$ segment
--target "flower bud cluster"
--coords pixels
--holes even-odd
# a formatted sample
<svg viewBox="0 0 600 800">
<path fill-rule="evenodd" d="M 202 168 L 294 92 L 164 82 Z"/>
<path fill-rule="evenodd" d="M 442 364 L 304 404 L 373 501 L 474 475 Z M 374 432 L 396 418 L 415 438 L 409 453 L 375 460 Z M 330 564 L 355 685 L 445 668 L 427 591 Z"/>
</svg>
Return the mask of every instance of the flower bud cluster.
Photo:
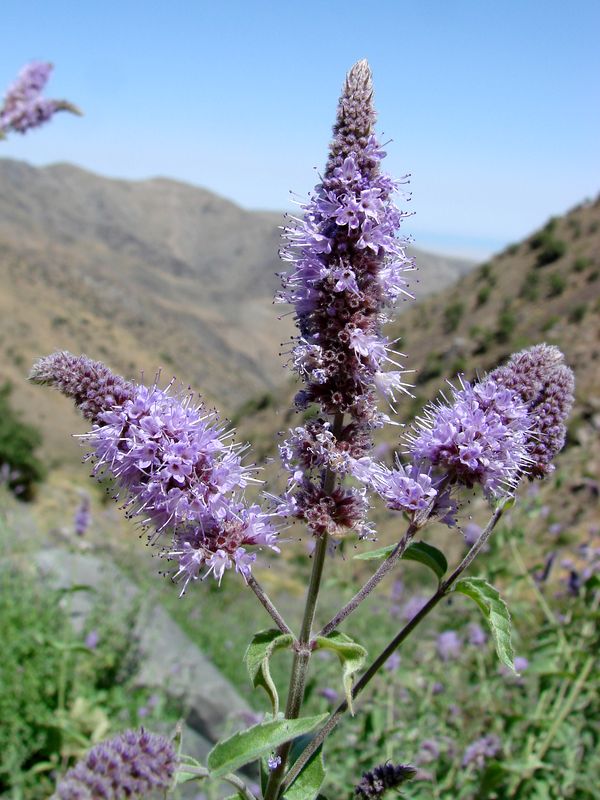
<svg viewBox="0 0 600 800">
<path fill-rule="evenodd" d="M 415 775 L 417 771 L 413 766 L 400 764 L 396 765 L 389 762 L 376 766 L 374 769 L 364 773 L 359 783 L 355 789 L 355 800 L 381 800 L 389 789 L 396 789 L 405 782 L 412 779 Z"/>
<path fill-rule="evenodd" d="M 94 746 L 85 758 L 78 762 L 59 783 L 53 800 L 122 800 L 148 797 L 150 793 L 160 790 L 164 792 L 171 787 L 177 764 L 177 757 L 172 743 L 164 737 L 142 730 L 138 731 L 129 730 L 111 739 Z"/>
<path fill-rule="evenodd" d="M 242 464 L 240 448 L 229 441 L 231 434 L 219 425 L 216 414 L 194 404 L 192 394 L 179 397 L 159 388 L 127 383 L 115 376 L 102 364 L 62 353 L 43 359 L 34 368 L 31 379 L 55 385 L 93 416 L 93 429 L 82 438 L 88 443 L 95 476 L 111 475 L 126 495 L 125 507 L 129 516 L 141 516 L 143 524 L 154 527 L 153 543 L 164 530 L 173 534 L 173 544 L 162 553 L 180 564 L 174 577 L 182 579 L 184 591 L 190 581 L 198 578 L 204 565 L 220 581 L 226 569 L 233 567 L 247 579 L 255 555 L 246 551 L 247 546 L 266 546 L 277 551 L 275 531 L 267 516 L 257 505 L 247 506 L 240 495 L 251 479 L 251 469 Z M 123 401 L 115 403 L 115 393 Z M 66 369 L 74 370 L 68 378 Z M 121 393 L 111 390 L 120 386 Z"/>
<path fill-rule="evenodd" d="M 574 378 L 572 370 L 565 364 L 562 352 L 555 346 L 541 344 L 513 355 L 507 364 L 494 370 L 490 377 L 518 394 L 526 405 L 530 421 L 527 445 L 528 456 L 532 460 L 527 473 L 532 477 L 543 478 L 554 470 L 551 461 L 564 445 L 566 436 L 566 420 L 573 405 Z"/>
</svg>

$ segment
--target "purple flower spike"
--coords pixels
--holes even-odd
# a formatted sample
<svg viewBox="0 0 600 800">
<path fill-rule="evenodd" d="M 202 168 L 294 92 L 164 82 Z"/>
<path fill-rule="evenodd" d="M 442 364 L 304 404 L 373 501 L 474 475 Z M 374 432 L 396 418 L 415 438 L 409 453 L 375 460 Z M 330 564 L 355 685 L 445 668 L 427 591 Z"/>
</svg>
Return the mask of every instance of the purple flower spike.
<svg viewBox="0 0 600 800">
<path fill-rule="evenodd" d="M 416 463 L 427 463 L 448 476 L 450 481 L 471 487 L 480 483 L 488 495 L 495 495 L 512 491 L 521 473 L 529 463 L 527 448 L 529 421 L 526 407 L 518 394 L 489 377 L 484 382 L 473 385 L 462 381 L 460 389 L 452 388 L 454 402 L 450 406 L 442 403 L 431 406 L 417 422 L 416 430 L 407 436 L 410 444 L 410 451 Z"/>
<path fill-rule="evenodd" d="M 81 113 L 76 107 L 65 101 L 48 99 L 41 96 L 53 68 L 51 63 L 33 61 L 24 66 L 16 80 L 9 88 L 5 96 L 3 105 L 0 109 L 0 138 L 9 131 L 13 131 L 23 134 L 29 130 L 40 126 L 51 119 L 56 112 L 66 110 L 77 114 Z"/>
<path fill-rule="evenodd" d="M 177 764 L 177 757 L 172 743 L 164 737 L 141 730 L 137 731 L 130 730 L 93 747 L 85 758 L 80 761 L 69 771 L 58 785 L 53 800 L 92 800 L 98 798 L 105 800 L 141 799 L 158 790 L 163 792 L 171 787 Z"/>
<path fill-rule="evenodd" d="M 73 399 L 84 414 L 94 422 L 92 430 L 82 438 L 89 446 L 94 475 L 100 478 L 107 474 L 113 477 L 126 497 L 125 506 L 129 517 L 140 516 L 143 525 L 153 525 L 152 543 L 164 532 L 172 533 L 173 542 L 161 555 L 179 561 L 174 577 L 182 580 L 184 592 L 190 580 L 198 579 L 203 567 L 220 582 L 225 571 L 233 567 L 247 580 L 256 556 L 246 551 L 248 546 L 268 547 L 277 552 L 277 534 L 267 515 L 257 505 L 247 506 L 235 492 L 242 492 L 251 480 L 252 468 L 242 465 L 240 446 L 230 443 L 231 432 L 219 425 L 216 414 L 194 404 L 192 394 L 181 396 L 169 394 L 172 384 L 166 390 L 134 384 L 114 375 L 102 363 L 64 353 L 57 353 L 38 362 L 31 373 L 34 382 L 51 384 Z"/>
<path fill-rule="evenodd" d="M 379 426 L 385 420 L 376 410 L 376 387 L 393 399 L 395 391 L 407 391 L 401 370 L 383 371 L 387 364 L 397 365 L 390 345 L 381 334 L 381 325 L 385 320 L 384 307 L 394 305 L 400 295 L 409 296 L 403 274 L 415 266 L 405 253 L 405 241 L 394 237 L 404 215 L 393 203 L 392 196 L 400 184 L 380 172 L 380 163 L 384 155 L 373 133 L 375 120 L 371 74 L 367 61 L 360 61 L 349 71 L 340 101 L 330 153 L 323 180 L 303 208 L 303 218 L 294 218 L 285 231 L 286 244 L 282 256 L 293 268 L 283 279 L 283 289 L 277 300 L 294 304 L 300 334 L 292 351 L 293 366 L 308 386 L 296 398 L 301 407 L 316 401 L 326 413 L 346 412 L 366 427 Z"/>
<path fill-rule="evenodd" d="M 456 631 L 452 630 L 448 630 L 442 632 L 437 639 L 436 648 L 438 655 L 442 661 L 448 661 L 453 660 L 459 657 L 462 649 L 462 643 Z"/>
<path fill-rule="evenodd" d="M 488 759 L 493 758 L 499 755 L 501 751 L 501 743 L 497 736 L 489 734 L 471 743 L 466 749 L 463 756 L 462 763 L 463 767 L 473 766 L 478 769 L 482 769 Z"/>
<path fill-rule="evenodd" d="M 74 522 L 75 533 L 79 536 L 83 536 L 86 532 L 91 522 L 91 515 L 90 500 L 89 496 L 86 494 L 82 496 L 81 501 L 75 513 Z"/>
</svg>

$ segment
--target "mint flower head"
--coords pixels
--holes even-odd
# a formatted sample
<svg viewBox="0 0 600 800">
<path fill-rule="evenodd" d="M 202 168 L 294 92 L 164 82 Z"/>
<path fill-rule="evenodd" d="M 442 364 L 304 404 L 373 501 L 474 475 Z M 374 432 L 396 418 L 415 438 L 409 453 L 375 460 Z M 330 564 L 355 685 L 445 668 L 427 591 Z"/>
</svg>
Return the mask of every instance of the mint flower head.
<svg viewBox="0 0 600 800">
<path fill-rule="evenodd" d="M 406 391 L 402 370 L 386 371 L 387 365 L 397 366 L 395 352 L 381 332 L 386 306 L 393 306 L 400 296 L 409 296 L 403 273 L 415 267 L 405 252 L 406 241 L 396 238 L 396 232 L 405 214 L 393 203 L 393 195 L 401 184 L 380 171 L 380 163 L 385 155 L 374 134 L 375 111 L 373 107 L 371 74 L 367 61 L 360 61 L 349 71 L 339 103 L 337 119 L 325 174 L 306 204 L 302 205 L 303 217 L 293 218 L 285 233 L 286 245 L 281 256 L 293 267 L 283 278 L 283 289 L 277 299 L 294 305 L 299 334 L 290 355 L 294 367 L 307 386 L 297 397 L 297 404 L 302 407 L 316 401 L 327 414 L 346 412 L 355 420 L 372 427 L 380 425 L 384 418 L 377 411 L 376 387 L 392 398 L 395 391 Z"/>
<path fill-rule="evenodd" d="M 461 381 L 461 389 L 452 387 L 453 403 L 449 405 L 442 403 L 431 405 L 417 421 L 413 432 L 407 435 L 411 455 L 417 464 L 428 464 L 450 482 L 471 487 L 479 483 L 488 495 L 497 495 L 511 491 L 529 462 L 527 450 L 529 423 L 526 405 L 517 393 L 500 385 L 491 377 L 478 384 Z"/>
<path fill-rule="evenodd" d="M 386 762 L 363 774 L 359 783 L 355 788 L 355 792 L 354 796 L 355 800 L 381 800 L 388 791 L 392 789 L 396 789 L 414 777 L 417 771 L 413 766 L 400 764 L 395 765 L 390 762 Z"/>
<path fill-rule="evenodd" d="M 165 389 L 134 384 L 114 375 L 101 363 L 59 352 L 42 360 L 33 367 L 31 377 L 35 382 L 53 385 L 70 397 L 94 424 L 90 432 L 82 437 L 88 447 L 95 477 L 112 476 L 124 497 L 128 517 L 140 517 L 143 525 L 152 527 L 151 542 L 156 542 L 164 532 L 172 534 L 172 544 L 164 548 L 162 555 L 179 563 L 174 576 L 182 580 L 184 591 L 190 580 L 198 579 L 203 567 L 220 581 L 226 569 L 234 567 L 244 578 L 248 578 L 255 555 L 246 551 L 248 546 L 266 546 L 277 551 L 277 535 L 268 516 L 257 505 L 247 506 L 241 494 L 251 480 L 252 468 L 242 465 L 240 446 L 230 442 L 232 433 L 220 425 L 216 413 L 194 403 L 193 394 L 180 396 L 171 393 L 172 383 Z"/>
<path fill-rule="evenodd" d="M 145 798 L 155 791 L 165 791 L 171 787 L 177 764 L 177 757 L 172 743 L 164 737 L 141 729 L 140 731 L 129 730 L 93 747 L 86 756 L 73 767 L 58 784 L 53 800 L 132 800 Z"/>
<path fill-rule="evenodd" d="M 13 131 L 23 134 L 29 130 L 38 127 L 51 119 L 56 112 L 66 110 L 77 114 L 81 113 L 74 105 L 62 100 L 53 100 L 42 97 L 42 93 L 53 69 L 53 64 L 46 62 L 32 61 L 23 67 L 14 83 L 9 88 L 5 96 L 3 105 L 0 109 L 0 139 L 3 134 Z"/>
</svg>

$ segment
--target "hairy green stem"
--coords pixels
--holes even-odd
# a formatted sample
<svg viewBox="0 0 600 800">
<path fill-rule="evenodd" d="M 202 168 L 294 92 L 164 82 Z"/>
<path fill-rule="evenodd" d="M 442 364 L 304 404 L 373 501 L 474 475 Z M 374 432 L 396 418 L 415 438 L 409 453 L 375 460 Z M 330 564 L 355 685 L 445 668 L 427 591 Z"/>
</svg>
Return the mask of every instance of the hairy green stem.
<svg viewBox="0 0 600 800">
<path fill-rule="evenodd" d="M 449 578 L 442 582 L 436 592 L 416 615 L 401 630 L 372 663 L 354 686 L 351 693 L 353 700 L 357 697 L 394 652 L 418 625 L 449 592 L 458 578 L 469 566 L 487 542 L 492 532 L 502 515 L 507 501 L 503 500 L 497 507 L 483 532 L 464 558 L 451 574 Z M 283 786 L 283 792 L 293 782 L 313 755 L 323 743 L 326 738 L 335 728 L 348 709 L 348 701 L 343 701 L 333 713 L 321 729 L 302 752 L 286 776 Z"/>
<path fill-rule="evenodd" d="M 318 539 L 313 556 L 313 562 L 300 633 L 294 649 L 294 654 L 285 715 L 286 719 L 294 719 L 299 716 L 303 700 L 306 680 L 311 653 L 310 643 L 311 635 L 321 583 L 329 536 L 325 533 Z M 279 795 L 292 742 L 286 742 L 278 748 L 277 755 L 280 759 L 280 763 L 270 774 L 263 800 L 275 800 Z M 328 469 L 323 472 L 322 485 L 324 494 L 331 494 L 335 486 L 336 475 L 332 470 Z M 343 427 L 344 414 L 335 414 L 332 431 L 334 438 L 338 438 Z"/>
</svg>

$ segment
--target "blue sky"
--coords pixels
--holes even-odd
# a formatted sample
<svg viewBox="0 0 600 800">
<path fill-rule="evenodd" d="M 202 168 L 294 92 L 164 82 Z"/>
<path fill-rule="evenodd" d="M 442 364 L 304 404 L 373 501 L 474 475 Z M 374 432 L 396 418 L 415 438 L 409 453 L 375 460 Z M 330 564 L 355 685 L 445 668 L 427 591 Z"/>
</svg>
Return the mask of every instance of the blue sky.
<svg viewBox="0 0 600 800">
<path fill-rule="evenodd" d="M 525 235 L 553 215 L 600 191 L 600 1 L 559 2 L 552 0 L 424 0 L 410 3 L 403 0 L 307 0 L 299 2 L 173 0 L 169 3 L 150 1 L 1 0 L 0 85 L 6 86 L 23 63 L 32 58 L 52 60 L 56 68 L 47 94 L 76 102 L 86 112 L 83 119 L 62 115 L 53 124 L 22 138 L 14 135 L 0 146 L 0 155 L 42 164 L 67 160 L 109 176 L 136 178 L 163 175 L 202 185 L 249 208 L 285 208 L 291 190 L 304 195 L 315 182 L 314 166 L 323 166 L 338 94 L 346 71 L 357 58 L 368 57 L 374 73 L 380 132 L 391 142 L 386 167 L 395 175 L 411 172 L 414 216 L 405 226 L 420 247 L 483 256 Z"/>
</svg>

